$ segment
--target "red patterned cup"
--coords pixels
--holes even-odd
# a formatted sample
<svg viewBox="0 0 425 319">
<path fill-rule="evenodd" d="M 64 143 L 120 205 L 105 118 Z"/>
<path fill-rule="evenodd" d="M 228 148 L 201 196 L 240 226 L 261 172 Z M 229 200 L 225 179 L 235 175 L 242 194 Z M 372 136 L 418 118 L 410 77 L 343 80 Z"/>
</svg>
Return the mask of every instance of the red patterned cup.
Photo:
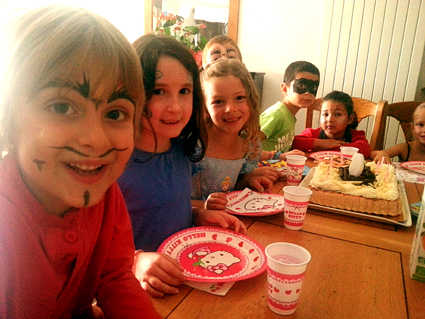
<svg viewBox="0 0 425 319">
<path fill-rule="evenodd" d="M 284 226 L 289 229 L 295 230 L 299 230 L 303 228 L 309 201 L 312 191 L 309 189 L 299 186 L 286 186 L 283 188 L 284 196 Z"/>
<path fill-rule="evenodd" d="M 300 294 L 307 266 L 311 259 L 310 253 L 303 247 L 294 244 L 281 242 L 271 244 L 266 247 L 266 252 L 268 268 L 267 270 L 268 278 L 268 304 L 270 309 L 274 312 L 281 315 L 289 315 L 295 312 L 298 305 L 298 301 Z"/>
<path fill-rule="evenodd" d="M 299 185 L 302 179 L 302 175 L 304 168 L 305 163 L 307 158 L 305 156 L 293 155 L 287 155 L 286 157 L 287 169 L 287 185 L 292 185 L 294 186 Z"/>
</svg>

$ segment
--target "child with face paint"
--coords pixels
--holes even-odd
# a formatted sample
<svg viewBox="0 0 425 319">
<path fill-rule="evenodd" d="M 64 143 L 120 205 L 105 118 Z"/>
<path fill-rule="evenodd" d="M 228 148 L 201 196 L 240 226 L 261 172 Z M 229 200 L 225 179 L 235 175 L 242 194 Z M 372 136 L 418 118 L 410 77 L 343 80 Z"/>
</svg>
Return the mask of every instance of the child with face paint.
<svg viewBox="0 0 425 319">
<path fill-rule="evenodd" d="M 261 152 L 261 147 L 259 125 L 259 97 L 250 73 L 241 62 L 234 59 L 221 59 L 207 65 L 201 76 L 206 102 L 206 108 L 205 119 L 209 143 L 205 158 L 199 163 L 200 171 L 193 179 L 193 191 L 192 198 L 197 199 L 207 200 L 207 206 L 216 209 L 224 209 L 227 202 L 225 193 L 248 186 L 261 191 L 265 189 L 269 191 L 272 186 L 272 182 L 268 177 L 255 173 L 257 163 Z M 275 180 L 279 177 L 276 171 Z"/>
<path fill-rule="evenodd" d="M 95 297 L 106 318 L 160 318 L 150 300 L 131 270 L 134 258 L 134 247 L 130 220 L 116 180 L 123 171 L 133 149 L 134 133 L 134 122 L 138 120 L 144 101 L 142 71 L 134 49 L 122 33 L 109 22 L 87 10 L 60 5 L 52 5 L 30 11 L 10 21 L 6 30 L 1 58 L 0 131 L 0 151 L 3 155 L 0 166 L 0 318 L 94 318 L 92 303 Z"/>
<path fill-rule="evenodd" d="M 378 163 L 384 158 L 384 163 L 390 164 L 392 157 L 398 156 L 398 162 L 415 161 L 425 161 L 425 103 L 421 103 L 415 110 L 413 114 L 412 123 L 412 134 L 415 139 L 411 142 L 407 141 L 393 146 L 386 150 L 379 151 L 375 151 L 371 152 L 371 159 Z"/>
<path fill-rule="evenodd" d="M 191 201 L 192 186 L 191 181 L 192 175 L 196 170 L 195 163 L 203 158 L 206 147 L 206 135 L 203 120 L 203 98 L 198 67 L 191 53 L 180 43 L 172 37 L 148 34 L 141 37 L 133 43 L 139 56 L 144 75 L 144 82 L 147 99 L 145 112 L 140 123 L 140 138 L 136 139 L 133 153 L 125 171 L 118 181 L 123 193 L 131 218 L 136 249 L 134 271 L 142 286 L 151 296 L 158 297 L 168 294 L 178 294 L 178 288 L 184 281 L 183 269 L 176 260 L 165 254 L 160 254 L 156 252 L 161 243 L 170 236 L 177 232 L 195 225 L 206 225 L 223 227 L 246 233 L 246 227 L 236 217 L 221 211 L 206 210 L 203 203 Z"/>
<path fill-rule="evenodd" d="M 306 61 L 298 61 L 290 64 L 285 71 L 283 82 L 281 85 L 281 90 L 283 97 L 282 102 L 278 102 L 267 109 L 260 115 L 260 123 L 263 139 L 263 152 L 260 160 L 275 159 L 280 159 L 285 160 L 287 155 L 304 155 L 304 152 L 295 149 L 290 151 L 294 137 L 294 131 L 296 120 L 295 114 L 302 108 L 307 108 L 313 105 L 319 84 L 320 77 L 320 73 L 316 66 Z"/>
<path fill-rule="evenodd" d="M 322 103 L 320 119 L 321 127 L 315 129 L 309 128 L 305 129 L 300 135 L 295 136 L 294 140 L 293 147 L 308 152 L 314 151 L 329 150 L 340 151 L 341 146 L 355 147 L 359 149 L 359 153 L 363 154 L 366 159 L 370 154 L 370 146 L 366 138 L 364 131 L 356 130 L 358 123 L 357 116 L 353 109 L 353 103 L 351 97 L 346 93 L 338 91 L 333 91 L 325 96 Z"/>
<path fill-rule="evenodd" d="M 242 62 L 242 55 L 240 50 L 238 46 L 230 37 L 223 35 L 219 35 L 210 39 L 207 43 L 203 51 L 202 59 L 202 63 L 203 67 L 212 62 L 221 58 L 232 59 L 236 59 Z"/>
</svg>

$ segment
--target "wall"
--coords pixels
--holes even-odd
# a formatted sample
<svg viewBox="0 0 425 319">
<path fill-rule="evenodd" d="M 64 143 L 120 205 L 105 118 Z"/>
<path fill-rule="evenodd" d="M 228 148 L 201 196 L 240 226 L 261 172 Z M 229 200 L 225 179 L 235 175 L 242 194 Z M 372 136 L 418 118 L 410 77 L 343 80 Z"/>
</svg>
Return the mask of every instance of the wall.
<svg viewBox="0 0 425 319">
<path fill-rule="evenodd" d="M 243 60 L 249 70 L 255 72 L 265 72 L 262 106 L 263 110 L 278 101 L 282 100 L 280 89 L 285 69 L 290 63 L 300 60 L 305 60 L 317 65 L 321 35 L 321 28 L 323 23 L 324 7 L 325 0 L 268 0 L 262 1 L 260 6 L 257 1 L 249 0 L 240 0 L 238 42 L 243 56 Z M 297 115 L 296 133 L 300 133 L 304 128 L 304 121 L 305 111 L 301 110 Z"/>
<path fill-rule="evenodd" d="M 143 34 L 144 23 L 143 22 L 144 5 L 143 1 L 135 0 L 120 0 L 118 4 L 116 1 L 105 1 L 101 2 L 98 0 L 0 0 L 0 23 L 4 20 L 6 15 L 17 10 L 32 9 L 44 5 L 57 3 L 86 8 L 106 18 L 121 30 L 132 43 L 135 40 Z"/>
<path fill-rule="evenodd" d="M 264 0 L 259 3 L 257 0 L 240 0 L 239 25 L 238 44 L 243 54 L 243 59 L 248 69 L 253 72 L 265 72 L 263 92 L 262 110 L 282 99 L 280 88 L 284 71 L 291 62 L 299 60 L 305 60 L 318 65 L 323 20 L 326 0 Z M 58 0 L 54 1 L 44 0 L 0 0 L 0 8 L 12 9 L 19 8 L 30 8 L 49 3 L 61 3 L 84 7 L 104 16 L 118 27 L 128 38 L 132 42 L 143 34 L 143 1 L 137 0 L 121 0 L 118 5 L 114 2 L 104 2 L 100 4 L 98 0 Z M 301 110 L 297 115 L 296 133 L 300 133 L 304 127 L 305 110 Z M 419 89 L 425 86 L 425 68 L 423 65 L 419 78 Z M 420 100 L 424 95 L 419 91 L 415 97 Z"/>
</svg>

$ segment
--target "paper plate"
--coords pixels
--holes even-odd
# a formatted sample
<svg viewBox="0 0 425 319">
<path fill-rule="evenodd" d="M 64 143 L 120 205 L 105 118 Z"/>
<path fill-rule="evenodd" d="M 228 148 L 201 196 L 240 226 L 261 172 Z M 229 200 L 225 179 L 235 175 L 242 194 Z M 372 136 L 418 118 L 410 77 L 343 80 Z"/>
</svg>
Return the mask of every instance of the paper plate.
<svg viewBox="0 0 425 319">
<path fill-rule="evenodd" d="M 226 229 L 214 227 L 194 227 L 179 232 L 171 236 L 162 243 L 157 252 L 166 254 L 176 259 L 184 269 L 184 274 L 189 281 L 208 282 L 227 282 L 243 280 L 254 277 L 262 273 L 266 269 L 267 265 L 264 247 L 258 243 L 244 235 Z"/>
<path fill-rule="evenodd" d="M 226 207 L 226 211 L 230 214 L 248 216 L 265 216 L 280 213 L 284 211 L 284 196 L 282 195 L 267 193 L 258 193 L 252 191 L 244 195 L 235 202 L 231 202 L 238 197 L 243 191 L 235 191 L 227 194 L 228 204 L 228 207 Z M 229 205 L 231 203 L 231 208 Z"/>
<path fill-rule="evenodd" d="M 315 159 L 319 161 L 323 160 L 327 158 L 331 158 L 333 156 L 337 155 L 341 155 L 341 152 L 333 151 L 322 151 L 318 152 L 315 152 L 310 154 L 310 157 Z"/>
<path fill-rule="evenodd" d="M 421 174 L 425 174 L 425 161 L 407 161 L 409 162 L 404 162 L 400 164 L 400 166 L 411 171 Z"/>
</svg>

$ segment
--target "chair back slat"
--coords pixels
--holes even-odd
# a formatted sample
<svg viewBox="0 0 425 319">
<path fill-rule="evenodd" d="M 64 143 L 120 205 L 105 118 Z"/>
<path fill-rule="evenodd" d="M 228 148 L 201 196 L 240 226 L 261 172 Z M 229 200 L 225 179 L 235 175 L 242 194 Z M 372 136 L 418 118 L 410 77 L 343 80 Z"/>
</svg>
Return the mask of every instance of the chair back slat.
<svg viewBox="0 0 425 319">
<path fill-rule="evenodd" d="M 403 102 L 400 102 L 388 104 L 384 109 L 380 124 L 376 142 L 375 149 L 380 150 L 393 146 L 393 145 L 385 146 L 388 135 L 386 131 L 387 131 L 387 124 L 389 120 L 389 117 L 393 118 L 398 121 L 398 125 L 402 128 L 404 136 L 406 141 L 413 141 L 412 129 L 413 115 L 416 108 L 423 102 L 417 101 L 407 101 Z M 389 134 L 394 132 L 388 132 Z"/>
</svg>

